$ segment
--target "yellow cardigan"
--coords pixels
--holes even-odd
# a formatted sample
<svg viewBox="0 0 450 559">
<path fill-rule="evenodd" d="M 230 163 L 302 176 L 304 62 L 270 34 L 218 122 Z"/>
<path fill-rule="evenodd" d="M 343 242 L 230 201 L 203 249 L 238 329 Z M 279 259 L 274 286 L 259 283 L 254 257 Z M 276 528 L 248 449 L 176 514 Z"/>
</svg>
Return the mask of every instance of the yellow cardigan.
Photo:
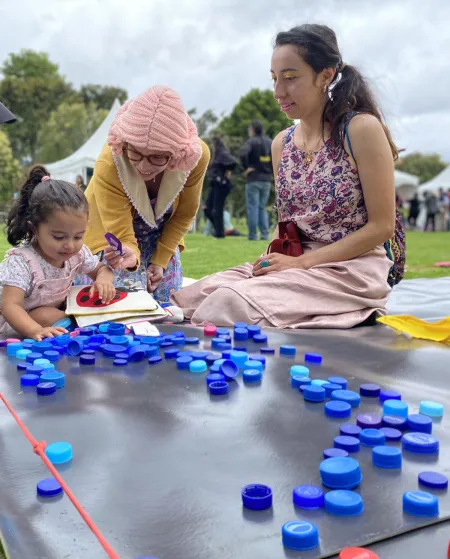
<svg viewBox="0 0 450 559">
<path fill-rule="evenodd" d="M 136 210 L 148 225 L 156 227 L 156 222 L 171 205 L 173 209 L 170 219 L 166 223 L 158 240 L 156 249 L 149 262 L 166 268 L 177 247 L 182 251 L 184 247 L 184 236 L 188 231 L 199 207 L 202 187 L 210 156 L 209 147 L 202 141 L 202 155 L 196 167 L 189 173 L 166 170 L 162 179 L 154 213 L 150 204 L 145 183 L 125 156 L 118 157 L 113 155 L 107 144 L 95 164 L 93 176 L 85 193 L 89 204 L 89 220 L 84 242 L 95 255 L 107 246 L 104 236 L 105 232 L 112 232 L 123 244 L 133 248 L 138 260 L 136 268 L 140 265 L 140 254 L 133 227 L 133 214 Z"/>
</svg>

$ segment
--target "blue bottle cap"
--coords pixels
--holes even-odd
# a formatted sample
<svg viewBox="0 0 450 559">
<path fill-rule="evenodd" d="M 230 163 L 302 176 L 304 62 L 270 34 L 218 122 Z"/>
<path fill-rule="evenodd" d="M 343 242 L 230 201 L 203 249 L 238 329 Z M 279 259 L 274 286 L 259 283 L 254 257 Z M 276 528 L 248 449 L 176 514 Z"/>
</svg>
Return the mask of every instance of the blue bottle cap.
<svg viewBox="0 0 450 559">
<path fill-rule="evenodd" d="M 230 343 L 231 345 L 232 339 L 230 335 L 219 335 L 218 337 L 222 339 L 224 341 L 222 342 Z"/>
<path fill-rule="evenodd" d="M 7 345 L 7 355 L 11 357 L 15 357 L 18 351 L 23 349 L 23 347 L 22 343 L 16 342 L 12 342 Z"/>
<path fill-rule="evenodd" d="M 24 386 L 37 386 L 40 382 L 40 377 L 37 375 L 26 373 L 21 376 L 21 385 Z"/>
<path fill-rule="evenodd" d="M 327 459 L 321 462 L 319 469 L 323 485 L 332 489 L 351 489 L 359 485 L 362 480 L 362 476 L 359 462 L 353 458 L 349 457 L 337 457 Z"/>
<path fill-rule="evenodd" d="M 348 390 L 343 389 L 341 390 L 337 390 L 331 393 L 331 399 L 336 400 L 344 401 L 348 403 L 353 407 L 359 407 L 360 403 L 360 395 L 355 392 Z"/>
<path fill-rule="evenodd" d="M 244 341 L 248 340 L 249 336 L 249 331 L 245 328 L 235 328 L 234 331 L 234 340 L 237 341 Z"/>
<path fill-rule="evenodd" d="M 266 359 L 263 355 L 256 353 L 252 353 L 254 354 L 249 354 L 249 360 L 255 361 L 259 361 L 263 366 L 263 370 L 265 367 L 266 363 Z"/>
<path fill-rule="evenodd" d="M 246 353 L 248 352 L 235 350 L 231 352 L 230 356 L 230 360 L 234 363 L 239 367 L 243 368 L 245 363 L 248 359 L 248 354 Z"/>
<path fill-rule="evenodd" d="M 322 363 L 323 358 L 322 355 L 315 353 L 306 353 L 305 356 L 305 362 L 308 362 L 318 364 Z"/>
<path fill-rule="evenodd" d="M 164 355 L 165 359 L 171 360 L 172 359 L 177 359 L 179 352 L 180 351 L 176 348 L 169 348 L 164 351 Z"/>
<path fill-rule="evenodd" d="M 124 367 L 128 365 L 128 360 L 126 359 L 118 358 L 116 355 L 116 357 L 113 361 L 113 365 L 116 367 Z"/>
<path fill-rule="evenodd" d="M 129 362 L 137 362 L 141 361 L 146 358 L 146 354 L 145 349 L 142 348 L 142 346 L 133 346 L 128 353 L 129 355 Z"/>
<path fill-rule="evenodd" d="M 207 366 L 206 361 L 202 360 L 194 360 L 190 362 L 189 367 L 190 372 L 195 373 L 202 373 L 206 371 L 207 370 Z"/>
<path fill-rule="evenodd" d="M 408 416 L 408 405 L 404 402 L 400 400 L 394 399 L 384 400 L 383 409 L 383 415 L 396 416 L 407 418 Z"/>
<path fill-rule="evenodd" d="M 243 346 L 233 346 L 233 351 L 236 351 L 243 352 L 247 353 L 247 347 Z M 248 361 L 248 357 L 247 355 L 247 359 Z"/>
<path fill-rule="evenodd" d="M 359 438 L 359 435 L 362 429 L 358 426 L 353 424 L 345 424 L 340 427 L 340 434 L 345 436 L 349 436 L 357 438 Z"/>
<path fill-rule="evenodd" d="M 44 367 L 50 363 L 49 360 L 48 360 L 44 358 L 38 358 L 40 359 L 36 359 L 33 363 L 33 365 L 44 368 Z"/>
<path fill-rule="evenodd" d="M 379 430 L 384 433 L 386 441 L 397 441 L 401 440 L 402 436 L 402 432 L 400 430 L 393 428 L 387 427 L 383 427 Z"/>
<path fill-rule="evenodd" d="M 106 343 L 102 345 L 102 351 L 104 356 L 107 357 L 114 357 L 119 353 L 120 353 L 124 351 L 124 347 L 120 345 Z"/>
<path fill-rule="evenodd" d="M 24 371 L 28 368 L 29 364 L 25 361 L 21 362 L 20 361 L 17 365 L 17 370 L 20 371 Z"/>
<path fill-rule="evenodd" d="M 270 508 L 272 505 L 272 492 L 271 488 L 265 485 L 259 484 L 252 484 L 244 487 L 241 492 L 243 505 L 245 508 L 253 510 L 264 510 Z"/>
<path fill-rule="evenodd" d="M 222 395 L 227 394 L 229 390 L 229 386 L 227 382 L 225 381 L 217 381 L 210 383 L 208 387 L 209 388 L 210 394 L 217 395 Z"/>
<path fill-rule="evenodd" d="M 62 373 L 57 371 L 53 371 L 51 372 L 45 372 L 41 375 L 40 380 L 41 378 L 41 382 L 50 382 L 55 384 L 57 389 L 65 386 L 65 375 Z"/>
<path fill-rule="evenodd" d="M 421 401 L 419 410 L 421 414 L 426 415 L 432 417 L 442 417 L 444 413 L 444 406 L 438 402 L 428 401 Z"/>
<path fill-rule="evenodd" d="M 326 416 L 333 418 L 345 418 L 351 416 L 352 407 L 347 402 L 339 401 L 330 401 L 325 404 L 324 410 Z"/>
<path fill-rule="evenodd" d="M 33 365 L 29 364 L 26 369 L 26 372 L 29 374 L 34 374 L 40 376 L 44 371 L 42 367 L 40 366 Z"/>
<path fill-rule="evenodd" d="M 213 362 L 218 359 L 221 358 L 226 359 L 230 359 L 232 349 L 226 349 L 228 350 L 223 350 L 215 359 Z M 218 355 L 216 354 L 215 354 L 213 355 Z"/>
<path fill-rule="evenodd" d="M 159 350 L 158 346 L 150 345 L 142 344 L 144 345 L 140 345 L 141 349 L 145 351 L 145 356 L 147 357 L 151 357 L 157 355 L 159 355 Z M 177 356 L 178 354 L 179 353 L 177 349 Z M 121 354 L 116 354 L 119 355 Z M 128 358 L 128 353 L 127 356 Z"/>
<path fill-rule="evenodd" d="M 261 327 L 258 325 L 249 325 L 247 328 L 248 331 L 251 337 L 255 336 L 254 335 L 262 333 L 261 332 Z"/>
<path fill-rule="evenodd" d="M 191 351 L 181 351 L 178 353 L 178 357 L 183 357 L 187 356 L 192 357 L 192 353 L 194 353 Z"/>
<path fill-rule="evenodd" d="M 95 326 L 90 326 L 83 328 L 80 330 L 80 334 L 89 336 L 89 337 L 93 336 L 98 332 L 98 328 Z"/>
<path fill-rule="evenodd" d="M 124 324 L 116 323 L 110 323 L 108 326 L 107 330 L 108 334 L 112 336 L 116 335 L 120 336 L 124 334 L 125 332 L 125 326 Z"/>
<path fill-rule="evenodd" d="M 209 354 L 209 352 L 205 351 L 193 351 L 192 350 L 191 355 L 195 360 L 204 360 L 206 363 L 206 358 Z"/>
<path fill-rule="evenodd" d="M 267 343 L 268 339 L 268 338 L 266 334 L 260 333 L 262 334 L 255 334 L 252 339 L 256 343 Z"/>
<path fill-rule="evenodd" d="M 206 382 L 207 386 L 214 382 L 225 381 L 225 377 L 222 374 L 218 373 L 212 373 L 206 376 Z"/>
<path fill-rule="evenodd" d="M 176 332 L 172 332 L 171 335 L 176 338 L 185 338 L 185 333 L 182 331 L 174 331 Z"/>
<path fill-rule="evenodd" d="M 400 449 L 395 447 L 389 446 L 375 446 L 372 451 L 372 463 L 376 466 L 382 468 L 390 469 L 401 468 L 402 464 L 402 454 Z"/>
<path fill-rule="evenodd" d="M 168 348 L 173 347 L 174 343 L 171 341 L 163 341 L 159 343 L 160 347 L 164 349 L 164 348 Z"/>
<path fill-rule="evenodd" d="M 359 436 L 359 439 L 362 445 L 372 447 L 384 445 L 386 441 L 384 433 L 379 429 L 368 428 L 366 429 L 362 429 Z"/>
<path fill-rule="evenodd" d="M 325 495 L 325 510 L 330 514 L 337 516 L 341 516 L 350 517 L 360 515 L 364 510 L 364 504 L 361 496 L 353 491 L 343 490 L 334 490 L 336 491 L 331 491 Z"/>
<path fill-rule="evenodd" d="M 318 509 L 324 507 L 324 492 L 318 487 L 310 485 L 304 485 L 296 487 L 293 491 L 293 500 L 294 506 L 305 509 Z"/>
<path fill-rule="evenodd" d="M 238 375 L 239 374 L 239 370 L 237 365 L 234 361 L 230 360 L 225 360 L 220 366 L 220 373 L 224 375 L 225 379 L 228 381 L 235 379 Z"/>
<path fill-rule="evenodd" d="M 51 363 L 47 362 L 49 363 L 44 363 L 40 365 L 42 368 L 43 372 L 47 372 L 53 370 L 55 370 L 55 367 L 53 363 Z M 36 364 L 36 361 L 35 362 Z"/>
<path fill-rule="evenodd" d="M 16 352 L 15 357 L 18 359 L 25 360 L 27 355 L 33 352 L 29 349 L 20 349 Z"/>
<path fill-rule="evenodd" d="M 31 352 L 33 353 L 29 353 L 26 357 L 26 361 L 29 363 L 33 364 L 35 360 L 36 360 L 42 357 L 42 354 L 35 352 Z"/>
<path fill-rule="evenodd" d="M 392 427 L 401 431 L 402 431 L 406 430 L 408 426 L 407 423 L 407 419 L 397 416 L 383 416 L 382 421 L 383 426 L 388 427 Z"/>
<path fill-rule="evenodd" d="M 260 348 L 260 352 L 263 354 L 275 354 L 275 349 L 273 348 L 267 347 L 263 347 L 265 348 Z"/>
<path fill-rule="evenodd" d="M 220 359 L 219 359 L 213 363 L 213 367 L 215 365 L 220 367 L 220 366 L 227 360 L 222 358 Z"/>
<path fill-rule="evenodd" d="M 30 343 L 22 342 L 23 349 L 29 350 L 33 351 L 32 350 L 33 343 Z"/>
<path fill-rule="evenodd" d="M 319 536 L 317 527 L 311 522 L 296 520 L 284 524 L 282 528 L 282 541 L 285 548 L 297 551 L 305 551 L 315 549 L 319 544 Z"/>
<path fill-rule="evenodd" d="M 218 327 L 216 330 L 217 335 L 229 335 L 230 333 L 229 329 L 227 328 L 222 327 Z"/>
<path fill-rule="evenodd" d="M 322 385 L 326 392 L 327 397 L 330 397 L 333 391 L 342 389 L 341 388 L 341 386 L 336 384 L 331 383 L 327 381 L 323 384 Z"/>
<path fill-rule="evenodd" d="M 127 348 L 131 340 L 127 336 L 123 335 L 111 335 L 110 340 L 111 344 L 117 345 L 121 345 Z"/>
<path fill-rule="evenodd" d="M 84 347 L 84 343 L 83 341 L 79 341 L 76 337 L 70 340 L 70 341 L 67 345 L 67 351 L 70 356 L 77 356 L 81 354 Z"/>
<path fill-rule="evenodd" d="M 48 458 L 52 464 L 62 464 L 67 462 L 71 460 L 73 456 L 73 452 L 72 447 L 69 442 L 56 442 L 48 445 L 45 452 Z"/>
<path fill-rule="evenodd" d="M 243 373 L 243 381 L 246 383 L 256 383 L 261 381 L 262 379 L 262 371 L 257 369 L 245 369 Z"/>
<path fill-rule="evenodd" d="M 52 344 L 50 342 L 42 341 L 40 342 L 35 342 L 33 345 L 33 352 L 40 353 L 41 355 L 46 351 L 52 350 L 53 348 Z"/>
<path fill-rule="evenodd" d="M 185 343 L 185 338 L 183 337 L 178 337 L 173 339 L 173 343 L 174 345 L 183 346 Z"/>
<path fill-rule="evenodd" d="M 424 491 L 410 491 L 403 494 L 403 510 L 404 512 L 417 517 L 435 517 L 439 515 L 439 503 L 436 496 Z"/>
<path fill-rule="evenodd" d="M 48 395 L 52 394 L 56 392 L 56 387 L 55 383 L 51 382 L 40 382 L 37 386 L 37 393 L 40 395 Z"/>
<path fill-rule="evenodd" d="M 162 362 L 162 357 L 158 355 L 156 356 L 150 357 L 148 360 L 149 365 L 154 365 L 158 364 Z"/>
<path fill-rule="evenodd" d="M 200 341 L 198 337 L 186 337 L 185 339 L 185 343 L 189 345 L 196 345 L 200 343 Z"/>
<path fill-rule="evenodd" d="M 107 322 L 100 324 L 99 327 L 98 326 L 99 332 L 106 333 L 107 333 L 110 323 Z"/>
<path fill-rule="evenodd" d="M 233 327 L 235 328 L 233 329 L 240 328 L 247 328 L 248 325 L 244 322 L 236 322 Z"/>
<path fill-rule="evenodd" d="M 244 370 L 257 370 L 262 372 L 263 368 L 263 364 L 259 361 L 258 361 L 249 360 L 244 363 Z"/>
<path fill-rule="evenodd" d="M 60 358 L 60 354 L 58 351 L 54 350 L 48 350 L 43 353 L 43 357 L 47 359 L 51 362 L 57 362 Z"/>
<path fill-rule="evenodd" d="M 208 353 L 205 358 L 207 364 L 210 366 L 218 359 L 219 359 L 224 356 L 219 354 L 217 353 Z"/>
<path fill-rule="evenodd" d="M 433 423 L 430 417 L 420 414 L 410 414 L 407 419 L 408 427 L 411 431 L 416 432 L 422 432 L 426 433 L 431 434 L 432 432 Z"/>
<path fill-rule="evenodd" d="M 194 360 L 191 356 L 181 356 L 183 357 L 178 357 L 176 361 L 177 367 L 180 370 L 189 370 L 190 363 Z"/>
<path fill-rule="evenodd" d="M 428 472 L 423 472 L 419 474 L 418 478 L 419 484 L 436 490 L 443 490 L 448 488 L 448 478 L 440 473 L 426 471 Z"/>
<path fill-rule="evenodd" d="M 320 379 L 315 379 L 310 383 L 313 385 L 319 386 L 323 386 L 327 384 L 331 384 L 328 381 Z"/>
<path fill-rule="evenodd" d="M 291 345 L 281 345 L 280 348 L 280 355 L 296 356 L 296 351 L 297 351 L 295 346 Z"/>
<path fill-rule="evenodd" d="M 95 351 L 94 349 L 83 349 L 83 353 L 81 354 L 86 355 L 95 355 Z M 89 344 L 90 345 L 89 343 L 88 348 L 89 348 Z"/>
<path fill-rule="evenodd" d="M 359 452 L 360 448 L 360 440 L 356 437 L 344 435 L 340 435 L 334 438 L 334 447 L 345 450 L 350 453 L 354 453 Z"/>
<path fill-rule="evenodd" d="M 290 369 L 290 376 L 293 377 L 309 377 L 310 373 L 310 371 L 308 368 L 301 365 L 292 365 Z"/>
<path fill-rule="evenodd" d="M 96 360 L 95 355 L 87 354 L 82 353 L 80 356 L 79 361 L 81 365 L 94 365 Z"/>
<path fill-rule="evenodd" d="M 210 366 L 210 373 L 217 373 L 221 374 L 220 371 L 220 365 L 219 365 L 214 364 Z"/>
<path fill-rule="evenodd" d="M 129 355 L 126 353 L 117 353 L 115 357 L 116 359 L 120 359 L 128 361 Z"/>
<path fill-rule="evenodd" d="M 316 402 L 316 403 L 325 401 L 326 397 L 326 393 L 324 388 L 320 386 L 314 385 L 306 385 L 299 388 L 303 388 L 303 392 L 304 400 L 311 402 Z"/>
<path fill-rule="evenodd" d="M 335 457 L 345 457 L 349 456 L 349 454 L 346 450 L 339 448 L 329 448 L 324 451 L 323 455 L 324 459 L 334 458 Z"/>
<path fill-rule="evenodd" d="M 217 344 L 216 349 L 220 351 L 224 351 L 231 350 L 232 348 L 232 344 L 230 343 L 222 342 L 224 343 Z"/>
<path fill-rule="evenodd" d="M 328 382 L 333 383 L 331 384 L 336 384 L 340 385 L 343 390 L 346 390 L 348 385 L 348 381 L 345 378 L 336 376 L 333 376 L 328 378 Z"/>
<path fill-rule="evenodd" d="M 380 429 L 382 426 L 382 417 L 376 414 L 370 413 L 364 413 L 357 416 L 357 425 L 363 429 L 371 428 L 376 429 Z"/>
<path fill-rule="evenodd" d="M 382 390 L 381 389 L 379 399 L 380 397 L 380 402 L 383 403 L 387 400 L 401 400 L 401 394 L 398 392 L 394 390 L 386 389 L 387 390 Z"/>
<path fill-rule="evenodd" d="M 57 480 L 53 478 L 49 478 L 40 481 L 37 485 L 37 494 L 42 497 L 46 497 L 49 498 L 57 496 L 63 493 L 63 489 Z"/>
<path fill-rule="evenodd" d="M 425 433 L 421 433 L 411 432 L 403 435 L 402 440 L 402 446 L 403 450 L 418 454 L 437 454 L 439 451 L 439 442 L 436 438 L 431 435 Z"/>
<path fill-rule="evenodd" d="M 291 377 L 291 386 L 298 389 L 302 386 L 309 385 L 311 384 L 311 378 L 301 377 L 294 376 L 296 377 Z"/>
<path fill-rule="evenodd" d="M 360 395 L 365 397 L 378 398 L 380 394 L 381 390 L 381 388 L 379 385 L 370 383 L 365 383 L 367 384 L 361 384 L 360 387 Z"/>
</svg>

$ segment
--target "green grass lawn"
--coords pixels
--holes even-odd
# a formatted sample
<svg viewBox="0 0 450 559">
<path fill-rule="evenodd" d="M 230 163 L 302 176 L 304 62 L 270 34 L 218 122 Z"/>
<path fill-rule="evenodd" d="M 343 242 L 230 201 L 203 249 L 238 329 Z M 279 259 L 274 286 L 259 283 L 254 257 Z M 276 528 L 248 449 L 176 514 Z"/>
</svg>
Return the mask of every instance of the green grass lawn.
<svg viewBox="0 0 450 559">
<path fill-rule="evenodd" d="M 264 241 L 248 241 L 246 237 L 228 237 L 224 239 L 216 239 L 196 233 L 187 235 L 186 240 L 186 248 L 182 255 L 183 270 L 185 277 L 200 278 L 204 276 L 248 261 L 253 262 L 266 248 L 268 244 Z M 450 260 L 450 233 L 442 232 L 431 233 L 415 232 L 407 232 L 407 269 L 406 278 L 431 277 L 440 277 L 450 275 L 450 269 L 432 267 L 438 261 Z M 2 258 L 9 246 L 3 233 L 0 236 L 0 257 Z"/>
</svg>

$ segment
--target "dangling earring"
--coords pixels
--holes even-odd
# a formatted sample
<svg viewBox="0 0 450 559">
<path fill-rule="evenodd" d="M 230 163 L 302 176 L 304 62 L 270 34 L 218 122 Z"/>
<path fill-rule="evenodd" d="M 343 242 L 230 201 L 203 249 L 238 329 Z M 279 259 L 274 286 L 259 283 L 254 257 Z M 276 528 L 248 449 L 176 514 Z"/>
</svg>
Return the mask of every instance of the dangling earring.
<svg viewBox="0 0 450 559">
<path fill-rule="evenodd" d="M 327 85 L 325 85 L 323 89 L 324 94 L 327 90 Z"/>
</svg>

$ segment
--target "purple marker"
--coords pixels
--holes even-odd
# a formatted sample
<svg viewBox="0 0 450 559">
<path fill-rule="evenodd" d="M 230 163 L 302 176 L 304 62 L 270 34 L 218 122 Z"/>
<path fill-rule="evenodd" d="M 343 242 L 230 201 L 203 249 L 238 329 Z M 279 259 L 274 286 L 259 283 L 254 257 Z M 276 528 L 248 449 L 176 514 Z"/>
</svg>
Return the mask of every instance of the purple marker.
<svg viewBox="0 0 450 559">
<path fill-rule="evenodd" d="M 115 250 L 115 252 L 123 256 L 123 251 L 121 243 L 117 237 L 111 233 L 110 234 L 109 232 L 104 235 L 106 240 L 111 247 Z"/>
</svg>

